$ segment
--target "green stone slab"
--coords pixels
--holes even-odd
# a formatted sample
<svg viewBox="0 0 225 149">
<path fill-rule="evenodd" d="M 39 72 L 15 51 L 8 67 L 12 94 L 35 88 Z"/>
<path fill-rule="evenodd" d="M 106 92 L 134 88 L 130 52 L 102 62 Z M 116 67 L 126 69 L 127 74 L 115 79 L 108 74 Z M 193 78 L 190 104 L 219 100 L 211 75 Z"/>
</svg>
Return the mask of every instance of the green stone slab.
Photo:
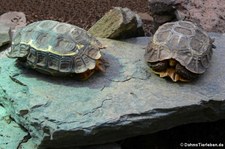
<svg viewBox="0 0 225 149">
<path fill-rule="evenodd" d="M 0 60 L 0 89 L 6 96 L 0 99 L 0 103 L 5 106 L 15 120 L 26 128 L 31 135 L 33 140 L 41 147 L 59 147 L 57 148 L 76 146 L 107 143 L 123 139 L 128 137 L 151 133 L 187 123 L 198 122 L 212 121 L 225 118 L 225 51 L 225 36 L 221 34 L 209 34 L 216 40 L 215 44 L 217 48 L 214 52 L 210 66 L 206 73 L 193 83 L 176 83 L 160 78 L 151 72 L 143 59 L 144 51 L 149 39 L 148 37 L 130 39 L 126 41 L 120 41 L 100 39 L 102 43 L 106 45 L 108 49 L 102 50 L 104 59 L 109 63 L 105 74 L 101 73 L 96 73 L 88 80 L 84 82 L 77 81 L 72 78 L 55 78 L 40 74 L 36 71 L 15 67 L 15 60 L 2 57 Z"/>
<path fill-rule="evenodd" d="M 28 135 L 19 125 L 10 119 L 9 115 L 6 110 L 1 105 L 0 108 L 0 149 L 14 149 L 18 148 L 21 144 L 23 140 L 24 137 Z"/>
</svg>

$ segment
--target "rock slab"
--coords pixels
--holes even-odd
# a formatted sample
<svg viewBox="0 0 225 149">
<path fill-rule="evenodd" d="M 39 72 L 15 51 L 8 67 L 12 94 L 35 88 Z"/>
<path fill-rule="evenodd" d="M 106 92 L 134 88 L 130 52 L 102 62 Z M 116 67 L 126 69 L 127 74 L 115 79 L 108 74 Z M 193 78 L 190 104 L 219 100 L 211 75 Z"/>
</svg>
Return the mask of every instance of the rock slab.
<svg viewBox="0 0 225 149">
<path fill-rule="evenodd" d="M 79 146 L 97 144 L 102 144 L 117 141 L 129 137 L 151 133 L 188 123 L 199 122 L 212 121 L 220 119 L 225 119 L 225 68 L 224 70 L 225 60 L 224 43 L 225 35 L 217 34 L 210 34 L 216 40 L 215 44 L 217 48 L 214 52 L 210 66 L 206 73 L 193 83 L 176 83 L 160 78 L 152 73 L 144 61 L 143 56 L 149 38 L 134 38 L 124 42 L 104 39 L 99 39 L 103 44 L 107 45 L 107 49 L 102 51 L 104 59 L 109 63 L 105 74 L 97 73 L 87 81 L 83 82 L 76 81 L 72 78 L 56 78 L 47 76 L 31 70 L 15 66 L 15 60 L 6 58 L 0 58 L 0 104 L 4 106 L 17 123 L 26 128 L 39 148 L 58 148 Z"/>
<path fill-rule="evenodd" d="M 7 113 L 6 109 L 3 108 L 5 107 L 0 106 L 0 149 L 14 149 L 19 148 L 22 143 L 22 142 L 24 139 L 28 134 L 16 123 L 10 119 L 10 117 L 9 113 Z M 26 149 L 28 149 L 27 147 Z"/>
<path fill-rule="evenodd" d="M 112 9 L 107 13 L 88 30 L 90 33 L 97 37 L 115 39 L 128 38 L 132 37 L 143 36 L 144 34 L 144 32 L 142 26 L 142 20 L 141 20 L 139 15 L 135 14 L 134 12 L 127 8 L 115 7 L 116 8 Z"/>
</svg>

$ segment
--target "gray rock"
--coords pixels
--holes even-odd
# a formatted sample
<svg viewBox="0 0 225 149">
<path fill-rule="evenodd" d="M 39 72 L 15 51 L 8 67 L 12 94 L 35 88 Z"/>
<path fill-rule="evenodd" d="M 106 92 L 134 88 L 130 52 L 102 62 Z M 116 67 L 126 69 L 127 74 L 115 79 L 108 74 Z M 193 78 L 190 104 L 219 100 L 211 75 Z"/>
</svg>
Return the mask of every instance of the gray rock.
<svg viewBox="0 0 225 149">
<path fill-rule="evenodd" d="M 0 148 L 3 149 L 15 149 L 19 147 L 24 139 L 28 134 L 16 123 L 10 119 L 10 116 L 5 109 L 1 106 L 0 107 Z M 0 92 L 1 94 L 1 90 Z"/>
<path fill-rule="evenodd" d="M 175 15 L 171 14 L 173 15 L 169 14 L 165 14 L 167 15 L 153 15 L 154 20 L 153 18 L 154 21 L 153 22 L 155 26 L 155 30 L 156 29 L 161 25 L 167 22 L 169 22 L 174 21 L 175 17 Z"/>
<path fill-rule="evenodd" d="M 152 16 L 148 15 L 150 14 L 146 12 L 145 13 L 141 13 L 141 12 L 137 14 L 140 16 L 141 20 L 143 20 L 147 22 L 152 22 L 153 20 Z"/>
<path fill-rule="evenodd" d="M 0 16 L 0 23 L 2 23 L 10 27 L 12 30 L 21 28 L 22 27 L 26 26 L 26 18 L 24 13 L 22 12 L 13 11 L 5 13 Z"/>
<path fill-rule="evenodd" d="M 149 7 L 150 13 L 151 14 L 155 14 L 162 15 L 167 13 L 170 12 L 174 11 L 175 9 L 174 5 L 176 0 L 148 0 Z"/>
<path fill-rule="evenodd" d="M 160 25 L 165 24 L 163 23 L 169 22 L 175 20 L 176 20 L 175 5 L 176 0 L 148 0 L 149 7 L 149 11 L 152 17 L 153 17 L 153 23 L 155 32 L 156 31 Z"/>
<path fill-rule="evenodd" d="M 142 21 L 139 16 L 129 9 L 127 8 L 115 7 L 115 8 L 111 10 L 107 13 L 88 30 L 90 33 L 97 37 L 115 39 L 128 38 L 132 37 L 141 36 L 145 35 L 142 27 Z"/>
<path fill-rule="evenodd" d="M 88 145 L 101 144 L 117 141 L 129 137 L 151 133 L 188 123 L 198 122 L 213 121 L 225 118 L 225 71 L 224 67 L 225 63 L 224 59 L 225 55 L 224 51 L 225 45 L 224 46 L 225 35 L 217 34 L 210 34 L 216 40 L 215 44 L 217 48 L 214 52 L 209 69 L 199 79 L 194 82 L 188 83 L 176 83 L 160 78 L 152 73 L 144 61 L 143 55 L 149 38 L 136 38 L 121 42 L 112 40 L 100 39 L 103 44 L 109 47 L 102 52 L 105 59 L 109 64 L 105 74 L 97 73 L 87 81 L 83 82 L 76 81 L 72 78 L 56 78 L 44 75 L 32 70 L 15 66 L 15 60 L 6 58 L 0 58 L 0 104 L 5 106 L 15 121 L 26 128 L 39 148 L 53 147 L 58 148 Z"/>
<path fill-rule="evenodd" d="M 0 23 L 0 47 L 6 44 L 10 43 L 11 39 L 10 41 L 10 27 L 9 27 L 4 24 Z"/>
</svg>

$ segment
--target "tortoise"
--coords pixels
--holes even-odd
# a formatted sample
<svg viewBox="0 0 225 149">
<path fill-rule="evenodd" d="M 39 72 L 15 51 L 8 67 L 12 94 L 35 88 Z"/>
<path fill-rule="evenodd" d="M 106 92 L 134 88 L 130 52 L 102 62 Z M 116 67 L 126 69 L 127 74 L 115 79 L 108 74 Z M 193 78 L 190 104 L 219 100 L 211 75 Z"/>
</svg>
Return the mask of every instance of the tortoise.
<svg viewBox="0 0 225 149">
<path fill-rule="evenodd" d="M 167 77 L 171 78 L 173 82 L 182 81 L 192 81 L 200 75 L 204 73 L 208 67 L 213 53 L 212 49 L 216 47 L 213 44 L 214 40 L 210 38 L 204 30 L 193 23 L 188 21 L 177 21 L 175 22 L 165 23 L 159 27 L 153 36 L 152 41 L 150 41 L 146 50 L 145 55 L 145 60 L 154 73 L 158 74 L 161 77 Z"/>
<path fill-rule="evenodd" d="M 100 51 L 103 46 L 98 40 L 83 29 L 73 25 L 65 23 L 55 21 L 51 20 L 45 20 L 32 23 L 23 28 L 16 33 L 12 41 L 11 51 L 8 53 L 8 57 L 13 58 L 17 58 L 20 63 L 26 66 L 34 69 L 42 73 L 48 74 L 54 76 L 64 76 L 69 75 L 84 80 L 89 78 L 96 70 L 105 71 L 105 69 Z"/>
</svg>

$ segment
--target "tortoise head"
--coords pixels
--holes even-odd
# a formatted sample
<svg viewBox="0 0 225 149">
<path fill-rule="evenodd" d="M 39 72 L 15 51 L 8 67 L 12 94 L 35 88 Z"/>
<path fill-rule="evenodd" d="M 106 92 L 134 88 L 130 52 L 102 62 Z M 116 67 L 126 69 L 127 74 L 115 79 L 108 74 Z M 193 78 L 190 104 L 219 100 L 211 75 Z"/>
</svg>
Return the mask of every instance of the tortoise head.
<svg viewBox="0 0 225 149">
<path fill-rule="evenodd" d="M 7 57 L 12 58 L 23 58 L 27 56 L 29 52 L 29 46 L 24 44 L 20 44 L 16 45 L 12 44 L 11 49 L 12 50 L 7 53 Z"/>
<path fill-rule="evenodd" d="M 215 39 L 213 38 L 209 38 L 210 40 L 210 44 L 211 44 L 213 49 L 216 49 L 216 46 L 214 44 Z"/>
<path fill-rule="evenodd" d="M 23 31 L 22 27 L 21 29 L 18 29 L 12 37 L 11 46 L 11 48 L 10 52 L 7 53 L 7 56 L 10 58 L 22 58 L 26 56 L 27 56 L 27 55 L 29 51 L 29 47 L 27 43 L 21 41 L 23 34 L 22 36 L 21 31 Z M 27 36 L 25 37 L 31 37 L 29 36 L 25 35 Z"/>
</svg>

